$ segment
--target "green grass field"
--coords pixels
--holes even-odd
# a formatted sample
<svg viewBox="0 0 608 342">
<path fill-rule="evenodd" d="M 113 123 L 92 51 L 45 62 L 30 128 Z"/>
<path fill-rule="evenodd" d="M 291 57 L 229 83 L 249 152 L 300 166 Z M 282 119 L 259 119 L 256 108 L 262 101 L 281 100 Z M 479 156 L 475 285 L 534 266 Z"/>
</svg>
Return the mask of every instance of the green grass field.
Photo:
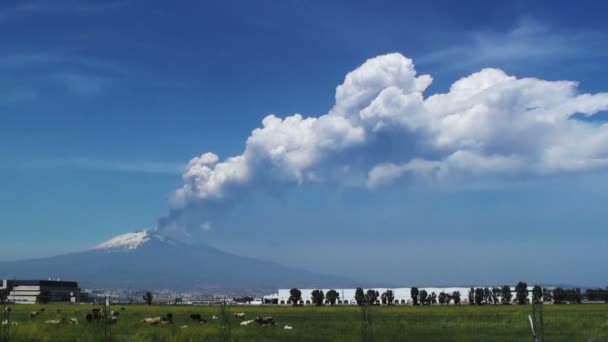
<svg viewBox="0 0 608 342">
<path fill-rule="evenodd" d="M 375 341 L 531 341 L 527 318 L 532 306 L 471 306 L 456 306 L 415 307 L 411 306 L 372 307 L 372 320 Z M 237 319 L 231 318 L 232 341 L 360 341 L 360 308 L 353 306 L 321 307 L 280 307 L 276 306 L 246 307 L 229 307 L 231 313 L 246 312 L 246 319 L 252 319 L 256 316 L 273 316 L 277 322 L 276 327 L 240 326 Z M 220 307 L 214 306 L 138 306 L 125 306 L 126 310 L 120 312 L 120 319 L 112 328 L 112 341 L 218 341 L 220 323 L 210 317 L 219 314 Z M 90 305 L 13 305 L 11 319 L 19 324 L 10 328 L 11 341 L 99 341 L 103 334 L 102 324 L 87 323 L 83 316 L 94 307 Z M 608 341 L 608 304 L 588 305 L 545 305 L 544 310 L 546 341 Z M 170 312 L 174 315 L 174 324 L 162 326 L 148 326 L 141 322 L 144 317 L 163 316 Z M 79 325 L 55 325 L 45 324 L 46 320 L 77 317 Z M 210 322 L 203 325 L 192 323 L 189 318 L 190 313 L 199 313 Z M 38 317 L 30 320 L 28 313 L 43 307 L 47 310 Z M 283 330 L 284 325 L 291 325 L 294 330 Z M 188 329 L 179 327 L 188 324 Z"/>
</svg>

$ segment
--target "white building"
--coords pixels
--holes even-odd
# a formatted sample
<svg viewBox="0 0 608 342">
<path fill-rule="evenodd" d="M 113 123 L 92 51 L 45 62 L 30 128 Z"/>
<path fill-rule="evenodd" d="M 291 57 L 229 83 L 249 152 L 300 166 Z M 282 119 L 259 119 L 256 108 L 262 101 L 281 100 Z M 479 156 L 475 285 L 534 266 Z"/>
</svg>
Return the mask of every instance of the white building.
<svg viewBox="0 0 608 342">
<path fill-rule="evenodd" d="M 7 301 L 19 304 L 27 304 L 59 302 L 85 302 L 89 301 L 88 294 L 81 291 L 77 282 L 69 281 L 47 280 L 1 280 L 0 290 L 9 290 Z"/>
<path fill-rule="evenodd" d="M 393 304 L 401 305 L 414 303 L 411 297 L 411 288 L 364 288 L 364 293 L 371 289 L 377 292 L 381 295 L 388 290 L 392 290 L 394 297 Z M 429 296 L 433 293 L 438 296 L 442 292 L 451 295 L 457 291 L 460 293 L 461 304 L 469 304 L 468 297 L 470 287 L 448 287 L 444 288 L 426 287 L 419 287 L 419 291 L 425 290 Z M 292 304 L 290 300 L 290 289 L 279 289 L 277 293 L 264 296 L 263 300 L 265 304 L 271 304 L 288 305 Z M 350 305 L 357 304 L 355 297 L 356 289 L 333 289 L 338 292 L 339 297 L 335 304 Z M 312 304 L 312 292 L 316 289 L 299 289 L 301 292 L 301 304 L 305 305 Z M 532 287 L 528 287 L 528 298 L 531 303 L 532 300 Z M 515 302 L 515 288 L 511 286 L 512 301 Z M 325 294 L 332 289 L 320 289 Z M 380 296 L 377 300 L 381 301 Z M 494 287 L 487 287 L 491 289 Z"/>
</svg>

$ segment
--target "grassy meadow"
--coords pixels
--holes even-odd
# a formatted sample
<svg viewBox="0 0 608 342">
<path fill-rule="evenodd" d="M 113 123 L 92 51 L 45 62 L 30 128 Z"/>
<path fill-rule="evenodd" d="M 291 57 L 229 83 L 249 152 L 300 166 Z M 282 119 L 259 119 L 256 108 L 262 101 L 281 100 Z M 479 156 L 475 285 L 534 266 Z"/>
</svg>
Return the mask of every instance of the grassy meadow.
<svg viewBox="0 0 608 342">
<path fill-rule="evenodd" d="M 372 322 L 375 341 L 530 341 L 531 337 L 527 319 L 532 309 L 531 305 L 517 306 L 488 305 L 484 306 L 385 306 L 372 308 Z M 230 313 L 244 312 L 247 320 L 260 316 L 273 316 L 277 322 L 276 327 L 240 326 L 237 318 L 231 317 L 231 333 L 233 341 L 359 341 L 361 310 L 355 306 L 313 307 L 260 306 L 254 307 L 231 306 Z M 219 316 L 220 308 L 216 306 L 159 306 L 127 305 L 122 312 L 118 304 L 112 308 L 120 312 L 119 321 L 111 327 L 112 341 L 217 341 L 219 337 L 219 320 L 211 320 L 212 315 Z M 84 315 L 99 306 L 85 305 L 12 305 L 11 321 L 19 322 L 10 329 L 10 341 L 103 341 L 103 325 L 98 323 L 87 323 Z M 546 341 L 608 341 L 608 304 L 588 305 L 545 305 L 544 310 L 545 332 Z M 172 312 L 174 319 L 174 324 L 160 326 L 148 326 L 141 322 L 145 317 L 162 316 Z M 62 324 L 58 325 L 45 324 L 46 320 L 77 317 L 79 325 Z M 196 324 L 188 316 L 193 313 L 198 313 L 208 320 L 208 324 Z M 29 312 L 42 308 L 46 311 L 32 320 L 28 316 Z M 284 325 L 291 325 L 294 330 L 283 330 Z"/>
</svg>

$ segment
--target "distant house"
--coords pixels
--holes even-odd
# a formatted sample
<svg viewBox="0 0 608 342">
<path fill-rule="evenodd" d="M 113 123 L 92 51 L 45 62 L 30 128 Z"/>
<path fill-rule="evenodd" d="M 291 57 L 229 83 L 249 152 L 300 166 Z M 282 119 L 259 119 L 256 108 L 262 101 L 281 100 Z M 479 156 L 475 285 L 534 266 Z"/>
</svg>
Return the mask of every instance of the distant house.
<svg viewBox="0 0 608 342">
<path fill-rule="evenodd" d="M 17 304 L 56 303 L 68 303 L 87 302 L 91 301 L 87 293 L 82 292 L 77 282 L 71 281 L 47 280 L 1 280 L 0 290 L 8 291 L 7 301 Z"/>
</svg>

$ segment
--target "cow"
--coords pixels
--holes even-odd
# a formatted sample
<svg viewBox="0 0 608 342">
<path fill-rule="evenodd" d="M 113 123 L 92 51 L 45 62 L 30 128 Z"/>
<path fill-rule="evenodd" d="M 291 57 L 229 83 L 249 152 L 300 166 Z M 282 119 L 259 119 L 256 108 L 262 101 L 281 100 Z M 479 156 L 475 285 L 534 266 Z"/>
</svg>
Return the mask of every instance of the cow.
<svg viewBox="0 0 608 342">
<path fill-rule="evenodd" d="M 112 317 L 117 317 L 121 314 L 117 311 L 114 311 L 112 310 L 110 314 L 111 314 Z"/>
<path fill-rule="evenodd" d="M 34 311 L 29 313 L 29 318 L 33 318 L 37 317 L 40 313 L 39 311 Z"/>
<path fill-rule="evenodd" d="M 121 311 L 125 311 L 127 309 L 125 307 L 121 307 L 120 309 Z"/>
<path fill-rule="evenodd" d="M 219 318 L 215 315 L 213 315 L 212 318 L 214 320 L 218 319 Z"/>
<path fill-rule="evenodd" d="M 200 322 L 202 319 L 201 315 L 199 314 L 191 314 L 190 317 L 192 321 Z"/>
<path fill-rule="evenodd" d="M 73 317 L 71 318 L 70 319 L 69 323 L 73 325 L 78 325 L 78 319 Z"/>
<path fill-rule="evenodd" d="M 284 326 L 284 330 L 291 330 L 294 328 L 292 326 L 286 325 Z"/>
<path fill-rule="evenodd" d="M 241 320 L 244 320 L 245 316 L 245 313 L 234 313 L 234 317 Z"/>
<path fill-rule="evenodd" d="M 93 320 L 93 315 L 91 313 L 87 313 L 85 317 L 85 318 L 87 321 L 88 322 L 92 322 Z"/>
<path fill-rule="evenodd" d="M 162 320 L 162 318 L 158 316 L 157 317 L 153 317 L 145 318 L 142 322 L 147 324 L 150 325 L 157 325 L 161 324 Z"/>
<path fill-rule="evenodd" d="M 39 312 L 45 312 L 45 308 L 44 307 L 40 309 Z"/>
<path fill-rule="evenodd" d="M 172 323 L 173 321 L 173 315 L 172 313 L 168 313 L 166 316 L 165 318 L 164 316 L 164 320 L 169 322 Z"/>
<path fill-rule="evenodd" d="M 268 316 L 263 316 L 265 317 L 259 316 L 257 317 L 256 317 L 254 321 L 260 325 L 263 326 L 274 326 L 276 323 L 273 318 L 274 317 Z"/>
<path fill-rule="evenodd" d="M 242 326 L 247 326 L 254 322 L 254 320 L 245 320 L 247 321 L 243 321 L 239 324 Z"/>
</svg>

